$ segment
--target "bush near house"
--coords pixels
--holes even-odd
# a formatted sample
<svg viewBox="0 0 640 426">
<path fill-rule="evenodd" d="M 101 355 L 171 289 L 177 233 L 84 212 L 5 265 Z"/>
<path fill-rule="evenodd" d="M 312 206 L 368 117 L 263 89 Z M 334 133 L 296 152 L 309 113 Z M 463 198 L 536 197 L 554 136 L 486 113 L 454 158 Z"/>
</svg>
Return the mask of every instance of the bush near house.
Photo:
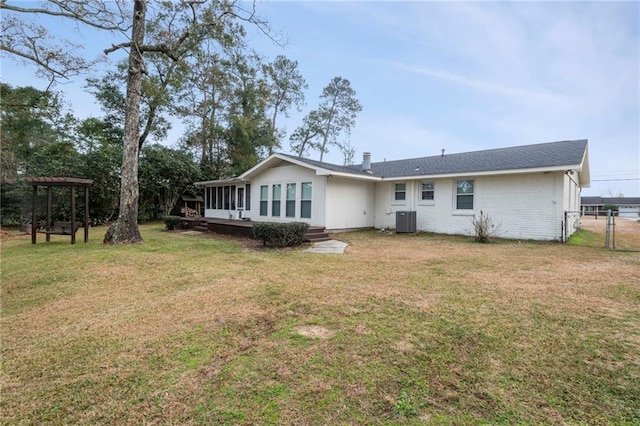
<svg viewBox="0 0 640 426">
<path fill-rule="evenodd" d="M 285 247 L 298 245 L 302 243 L 306 240 L 306 235 L 309 225 L 301 222 L 283 223 L 268 223 L 256 223 L 252 226 L 252 230 L 254 238 L 262 241 L 264 246 Z"/>
<path fill-rule="evenodd" d="M 495 237 L 499 227 L 494 224 L 492 218 L 487 214 L 483 213 L 481 210 L 478 218 L 474 215 L 471 221 L 474 228 L 475 236 L 475 241 L 481 243 L 490 243 L 491 238 Z"/>
<path fill-rule="evenodd" d="M 182 218 L 178 216 L 174 216 L 168 215 L 163 217 L 163 222 L 165 223 L 167 231 L 168 230 L 175 230 L 178 226 L 180 223 L 181 219 Z"/>
</svg>

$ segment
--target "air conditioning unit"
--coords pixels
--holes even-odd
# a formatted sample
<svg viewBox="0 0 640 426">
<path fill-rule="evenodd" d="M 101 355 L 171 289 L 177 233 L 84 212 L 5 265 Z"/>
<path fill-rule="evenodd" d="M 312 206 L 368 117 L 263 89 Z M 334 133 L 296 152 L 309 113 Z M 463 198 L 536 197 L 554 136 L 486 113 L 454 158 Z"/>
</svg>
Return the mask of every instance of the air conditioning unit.
<svg viewBox="0 0 640 426">
<path fill-rule="evenodd" d="M 416 211 L 396 211 L 396 233 L 412 233 L 416 232 Z"/>
</svg>

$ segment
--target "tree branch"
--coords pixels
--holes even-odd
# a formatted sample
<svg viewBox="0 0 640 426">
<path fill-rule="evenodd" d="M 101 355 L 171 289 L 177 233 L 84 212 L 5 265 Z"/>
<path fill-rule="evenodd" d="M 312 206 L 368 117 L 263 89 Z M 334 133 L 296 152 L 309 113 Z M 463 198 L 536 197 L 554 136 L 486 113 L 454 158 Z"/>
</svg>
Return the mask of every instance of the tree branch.
<svg viewBox="0 0 640 426">
<path fill-rule="evenodd" d="M 27 60 L 33 62 L 48 72 L 58 77 L 69 79 L 65 72 L 62 72 L 51 67 L 45 62 L 41 60 L 37 56 L 29 55 L 20 51 L 11 48 L 3 44 L 0 44 L 0 49 L 17 56 Z"/>
<path fill-rule="evenodd" d="M 103 50 L 105 51 L 102 51 L 106 54 L 112 53 L 118 50 L 123 48 L 127 48 L 131 47 L 131 42 L 125 42 L 115 45 L 111 44 L 113 45 L 109 48 Z"/>
<path fill-rule="evenodd" d="M 55 5 L 61 9 L 59 11 L 43 8 L 26 8 L 7 4 L 8 0 L 2 0 L 0 3 L 0 9 L 21 13 L 42 14 L 72 19 L 81 22 L 94 28 L 111 31 L 120 31 L 128 29 L 121 26 L 122 22 L 106 24 L 104 22 L 110 22 L 99 15 L 104 14 L 114 15 L 105 9 L 91 12 L 87 9 L 88 3 L 84 2 L 49 0 L 50 3 Z M 84 18 L 87 16 L 96 17 L 96 21 Z M 80 10 L 73 10 L 72 5 L 79 6 Z"/>
</svg>

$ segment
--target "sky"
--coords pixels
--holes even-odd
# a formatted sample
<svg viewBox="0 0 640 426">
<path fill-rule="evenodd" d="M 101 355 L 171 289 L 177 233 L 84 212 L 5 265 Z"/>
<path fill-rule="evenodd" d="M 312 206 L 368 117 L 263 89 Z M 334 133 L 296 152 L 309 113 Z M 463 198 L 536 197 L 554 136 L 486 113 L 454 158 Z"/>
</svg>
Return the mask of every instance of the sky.
<svg viewBox="0 0 640 426">
<path fill-rule="evenodd" d="M 305 109 L 279 121 L 290 134 L 301 122 L 303 115 L 317 107 L 322 89 L 335 75 L 349 79 L 363 108 L 348 139 L 356 151 L 355 162 L 361 162 L 362 152 L 372 152 L 372 162 L 435 155 L 463 152 L 565 140 L 588 139 L 592 187 L 583 189 L 583 195 L 620 196 L 640 196 L 640 2 L 529 2 L 321 1 L 259 1 L 256 5 L 257 13 L 268 21 L 285 46 L 280 46 L 253 28 L 248 28 L 249 45 L 270 60 L 280 53 L 295 61 L 308 84 Z M 78 117 L 101 115 L 100 108 L 84 90 L 84 78 L 55 88 L 62 91 Z M 47 83 L 36 79 L 34 71 L 2 58 L 2 80 L 13 85 L 32 85 L 43 90 Z M 77 36 L 97 52 L 119 41 L 85 32 Z M 181 135 L 182 125 L 177 121 L 165 144 L 173 145 Z M 335 147 L 323 160 L 341 164 L 344 158 Z M 55 30 L 70 33 L 79 29 L 60 20 Z M 288 136 L 283 142 L 283 152 L 289 152 Z"/>
</svg>

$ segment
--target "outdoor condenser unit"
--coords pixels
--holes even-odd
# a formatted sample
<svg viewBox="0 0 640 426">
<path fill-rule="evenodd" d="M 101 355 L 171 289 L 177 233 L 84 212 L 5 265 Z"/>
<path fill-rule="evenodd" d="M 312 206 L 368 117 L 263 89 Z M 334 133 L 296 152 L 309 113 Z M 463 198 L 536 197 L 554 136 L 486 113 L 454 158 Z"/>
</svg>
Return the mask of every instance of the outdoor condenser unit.
<svg viewBox="0 0 640 426">
<path fill-rule="evenodd" d="M 416 211 L 396 211 L 396 233 L 412 233 L 416 232 Z"/>
</svg>

